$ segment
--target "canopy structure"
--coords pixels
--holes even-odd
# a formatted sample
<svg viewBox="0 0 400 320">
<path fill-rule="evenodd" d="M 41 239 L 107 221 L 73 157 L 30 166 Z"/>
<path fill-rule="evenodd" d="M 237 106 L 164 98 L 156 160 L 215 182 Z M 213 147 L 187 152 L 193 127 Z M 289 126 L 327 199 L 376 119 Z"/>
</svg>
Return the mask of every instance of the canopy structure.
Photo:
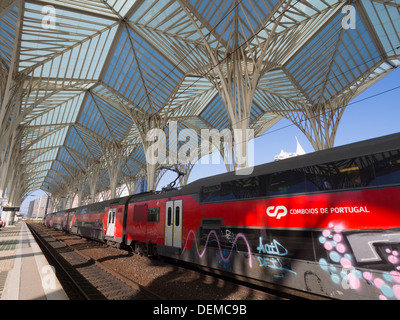
<svg viewBox="0 0 400 320">
<path fill-rule="evenodd" d="M 144 179 L 149 190 L 154 190 L 167 165 L 188 174 L 197 159 L 197 154 L 183 161 L 172 161 L 185 141 L 180 135 L 186 128 L 197 134 L 191 141 L 201 140 L 201 129 L 232 130 L 232 139 L 247 141 L 246 129 L 253 129 L 254 136 L 259 136 L 284 117 L 296 124 L 308 138 L 316 150 L 332 147 L 340 119 L 349 101 L 400 65 L 400 2 L 383 0 L 344 1 L 322 0 L 85 0 L 2 0 L 0 4 L 0 196 L 7 197 L 9 204 L 17 204 L 31 191 L 42 189 L 53 194 L 54 199 L 78 195 L 80 201 L 93 201 L 99 192 L 110 190 L 110 197 L 117 197 L 117 187 L 125 183 L 132 194 Z M 165 141 L 169 160 L 154 163 L 149 159 L 154 141 Z M 230 171 L 240 167 L 235 152 L 217 144 L 213 148 L 218 147 Z M 158 128 L 158 135 L 149 140 L 148 133 Z M 206 146 L 206 153 L 214 150 Z"/>
</svg>

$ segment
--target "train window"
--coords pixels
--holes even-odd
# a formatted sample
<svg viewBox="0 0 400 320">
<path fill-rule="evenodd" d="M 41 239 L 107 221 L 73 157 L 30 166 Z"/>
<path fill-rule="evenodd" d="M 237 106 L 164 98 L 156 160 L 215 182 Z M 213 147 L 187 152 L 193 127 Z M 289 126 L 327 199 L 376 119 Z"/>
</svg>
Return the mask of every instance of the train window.
<svg viewBox="0 0 400 320">
<path fill-rule="evenodd" d="M 400 150 L 395 151 L 387 152 L 379 154 L 373 156 L 375 164 L 375 169 L 376 183 L 379 185 L 385 185 L 400 184 Z"/>
<path fill-rule="evenodd" d="M 373 184 L 374 176 L 373 166 L 371 161 L 369 157 L 360 157 L 358 158 L 350 159 L 342 162 L 340 167 L 338 167 L 339 175 L 341 180 L 338 185 L 338 188 L 357 188 L 367 186 Z"/>
<path fill-rule="evenodd" d="M 358 157 L 360 158 L 349 159 L 341 161 L 318 165 L 306 168 L 307 192 L 355 188 L 374 185 L 374 174 L 372 162 L 369 157 Z"/>
<path fill-rule="evenodd" d="M 155 207 L 157 208 L 149 208 L 147 211 L 147 222 L 159 223 L 159 207 Z"/>
<path fill-rule="evenodd" d="M 272 174 L 271 177 L 268 194 L 270 196 L 285 194 L 301 193 L 306 192 L 306 184 L 305 175 L 303 169 L 298 169 L 292 170 Z"/>
<path fill-rule="evenodd" d="M 225 182 L 221 184 L 221 189 L 219 193 L 213 200 L 215 201 L 232 200 L 236 199 L 236 198 L 233 191 L 233 186 L 234 182 L 232 181 L 228 181 L 230 182 Z"/>
<path fill-rule="evenodd" d="M 172 216 L 172 208 L 170 207 L 168 207 L 167 214 L 167 220 L 168 226 L 171 226 Z"/>
<path fill-rule="evenodd" d="M 358 159 L 359 163 L 360 171 L 360 180 L 361 186 L 376 186 L 375 177 L 374 167 L 372 158 L 369 156 L 364 156 L 366 157 L 361 157 Z"/>
<path fill-rule="evenodd" d="M 231 181 L 227 182 L 223 182 L 221 185 L 211 187 L 203 188 L 201 194 L 201 198 L 202 202 L 214 202 L 219 201 L 232 200 L 236 199 L 236 197 L 233 190 L 233 185 L 235 181 Z"/>
<path fill-rule="evenodd" d="M 233 193 L 236 199 L 241 199 L 258 197 L 261 195 L 265 195 L 265 192 L 262 192 L 262 189 L 266 190 L 263 184 L 263 189 L 259 182 L 261 180 L 260 177 L 253 177 L 251 178 L 242 179 L 234 181 L 233 189 Z"/>
<path fill-rule="evenodd" d="M 221 185 L 219 183 L 218 185 L 208 186 L 202 186 L 200 194 L 201 202 L 206 202 L 210 201 L 210 199 L 214 198 L 215 195 L 219 194 L 219 193 L 221 189 Z"/>
<path fill-rule="evenodd" d="M 337 173 L 336 166 L 333 163 L 323 164 L 305 168 L 307 192 L 323 191 L 335 189 L 332 183 L 332 176 L 334 177 Z"/>
<path fill-rule="evenodd" d="M 178 226 L 180 225 L 180 208 L 178 205 L 175 210 L 175 226 L 179 227 Z"/>
<path fill-rule="evenodd" d="M 306 187 L 308 192 L 314 192 L 328 190 L 332 189 L 331 183 L 329 182 L 329 178 L 326 174 L 327 169 L 325 165 L 318 165 L 316 166 L 308 167 L 305 169 L 306 183 Z"/>
</svg>

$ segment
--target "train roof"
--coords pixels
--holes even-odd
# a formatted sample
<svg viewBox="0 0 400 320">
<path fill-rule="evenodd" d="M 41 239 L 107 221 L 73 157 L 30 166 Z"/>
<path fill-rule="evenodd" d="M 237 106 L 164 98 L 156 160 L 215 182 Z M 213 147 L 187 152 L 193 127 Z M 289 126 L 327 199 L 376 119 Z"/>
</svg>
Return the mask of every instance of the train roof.
<svg viewBox="0 0 400 320">
<path fill-rule="evenodd" d="M 345 145 L 311 153 L 283 160 L 255 166 L 253 172 L 247 175 L 240 175 L 235 172 L 231 172 L 200 179 L 193 182 L 182 188 L 182 191 L 186 194 L 201 189 L 199 187 L 215 185 L 225 181 L 229 181 L 244 178 L 249 178 L 255 176 L 305 167 L 330 162 L 354 158 L 360 156 L 362 156 L 400 149 L 400 132 L 382 137 L 366 140 Z"/>
</svg>

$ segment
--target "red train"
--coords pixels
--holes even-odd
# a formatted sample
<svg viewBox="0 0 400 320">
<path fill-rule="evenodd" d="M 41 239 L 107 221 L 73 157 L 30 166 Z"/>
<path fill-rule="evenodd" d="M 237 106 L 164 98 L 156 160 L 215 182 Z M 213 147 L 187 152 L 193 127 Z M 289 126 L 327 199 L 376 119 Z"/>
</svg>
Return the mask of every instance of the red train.
<svg viewBox="0 0 400 320">
<path fill-rule="evenodd" d="M 168 192 L 139 194 L 46 215 L 45 225 L 94 239 L 132 247 L 136 251 L 170 257 L 219 270 L 247 279 L 276 284 L 325 296 L 343 299 L 400 299 L 400 133 L 255 167 L 250 176 L 238 176 L 232 172 L 196 181 L 180 189 Z"/>
</svg>

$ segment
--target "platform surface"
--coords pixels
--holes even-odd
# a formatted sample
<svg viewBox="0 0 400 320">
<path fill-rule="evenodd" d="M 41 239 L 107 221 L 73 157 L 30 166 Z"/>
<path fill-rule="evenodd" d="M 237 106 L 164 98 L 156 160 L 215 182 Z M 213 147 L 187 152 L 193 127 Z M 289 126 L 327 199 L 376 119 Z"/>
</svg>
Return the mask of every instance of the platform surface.
<svg viewBox="0 0 400 320">
<path fill-rule="evenodd" d="M 67 296 L 59 282 L 52 268 L 47 261 L 27 226 L 25 222 L 20 222 L 15 226 L 8 226 L 0 230 L 0 300 L 68 300 Z"/>
</svg>

